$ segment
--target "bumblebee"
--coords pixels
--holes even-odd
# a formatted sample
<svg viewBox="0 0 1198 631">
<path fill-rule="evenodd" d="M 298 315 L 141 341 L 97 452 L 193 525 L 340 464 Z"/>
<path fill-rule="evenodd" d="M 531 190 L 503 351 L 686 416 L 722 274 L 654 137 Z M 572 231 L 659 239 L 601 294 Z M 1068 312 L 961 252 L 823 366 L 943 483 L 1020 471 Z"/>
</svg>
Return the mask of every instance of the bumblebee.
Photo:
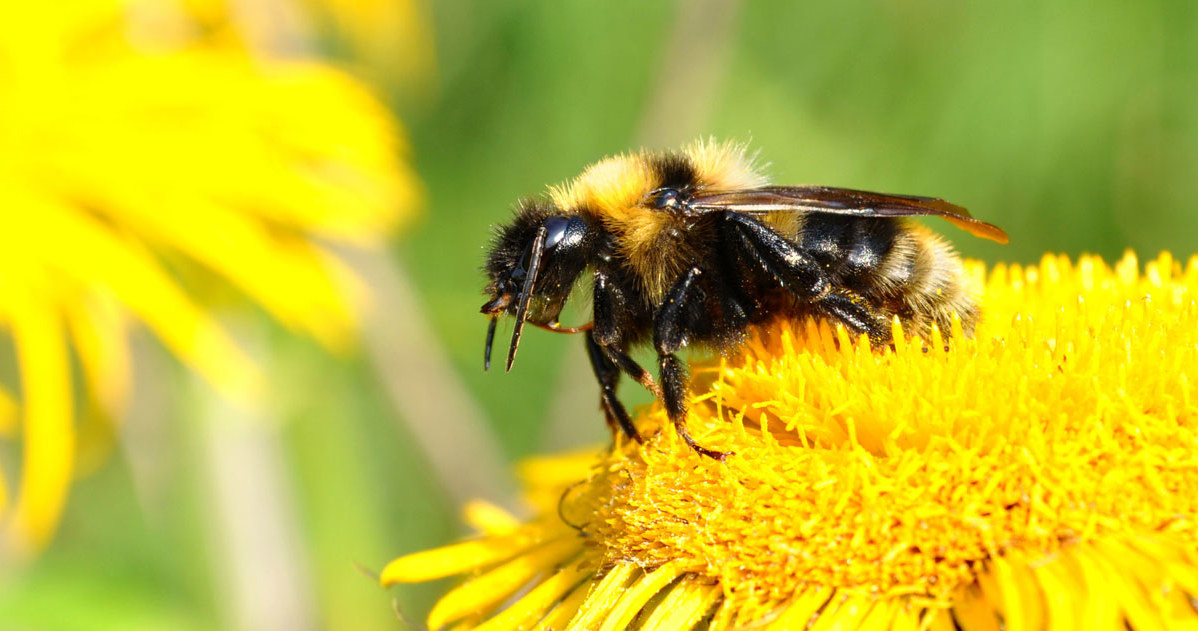
<svg viewBox="0 0 1198 631">
<path fill-rule="evenodd" d="M 980 313 L 964 282 L 959 258 L 943 239 L 905 217 L 937 215 L 979 237 L 1005 243 L 1009 238 L 999 227 L 972 218 L 965 209 L 940 199 L 817 186 L 772 186 L 761 176 L 742 145 L 697 142 L 676 152 L 640 152 L 607 158 L 585 169 L 574 181 L 518 203 L 513 221 L 498 229 L 485 264 L 488 300 L 480 310 L 490 318 L 485 345 L 484 367 L 489 367 L 497 320 L 504 313 L 516 317 L 505 365 L 510 371 L 526 322 L 555 332 L 585 334 L 588 355 L 600 388 L 600 406 L 610 427 L 642 440 L 615 391 L 622 372 L 629 375 L 661 399 L 679 436 L 696 452 L 722 461 L 727 454 L 698 445 L 686 429 L 687 369 L 676 353 L 689 345 L 727 352 L 743 342 L 748 327 L 777 318 L 824 317 L 884 347 L 891 341 L 890 323 L 896 315 L 912 331 L 925 334 L 934 325 L 947 332 L 954 312 L 969 335 Z M 585 326 L 565 327 L 557 320 L 567 299 L 579 281 L 591 285 L 592 321 Z M 660 384 L 628 354 L 630 349 L 649 342 L 657 353 Z"/>
</svg>

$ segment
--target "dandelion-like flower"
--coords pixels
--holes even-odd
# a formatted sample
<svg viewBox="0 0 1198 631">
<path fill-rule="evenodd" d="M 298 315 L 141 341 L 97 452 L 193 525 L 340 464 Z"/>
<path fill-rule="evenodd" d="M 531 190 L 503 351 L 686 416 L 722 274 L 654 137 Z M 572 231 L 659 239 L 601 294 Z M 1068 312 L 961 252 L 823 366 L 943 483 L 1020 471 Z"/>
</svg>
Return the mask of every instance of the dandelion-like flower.
<svg viewBox="0 0 1198 631">
<path fill-rule="evenodd" d="M 418 194 L 413 174 L 397 160 L 403 151 L 387 112 L 350 79 L 319 64 L 252 59 L 239 47 L 208 41 L 134 41 L 125 22 L 125 2 L 86 0 L 64 4 L 6 3 L 0 9 L 0 206 L 5 217 L 0 235 L 0 325 L 11 333 L 20 376 L 20 392 L 0 391 L 0 436 L 21 438 L 20 481 L 11 507 L 0 479 L 0 510 L 9 547 L 34 550 L 49 539 L 58 521 L 73 474 L 76 445 L 72 350 L 83 373 L 89 405 L 116 419 L 130 386 L 129 315 L 151 329 L 168 349 L 226 393 L 246 401 L 254 395 L 256 371 L 197 295 L 212 288 L 234 287 L 287 326 L 335 348 L 352 340 L 362 288 L 322 241 L 374 246 L 410 213 Z"/>
<path fill-rule="evenodd" d="M 1198 256 L 1183 266 L 1164 254 L 1140 270 L 1130 253 L 1112 268 L 1095 258 L 1046 257 L 1037 266 L 968 267 L 986 308 L 973 339 L 956 333 L 947 348 L 936 330 L 927 341 L 905 337 L 896 322 L 894 348 L 880 352 L 827 322 L 781 322 L 754 332 L 739 354 L 696 365 L 689 424 L 704 445 L 736 453 L 723 464 L 698 456 L 679 442 L 658 405 L 639 417 L 646 444 L 622 441 L 608 453 L 536 459 L 523 467 L 537 517 L 522 525 L 492 510 L 470 510 L 481 538 L 396 559 L 381 573 L 384 585 L 465 574 L 467 579 L 440 599 L 429 615 L 429 628 L 522 629 L 953 629 L 1166 629 L 1198 626 Z"/>
<path fill-rule="evenodd" d="M 392 96 L 409 97 L 425 95 L 435 89 L 436 69 L 435 50 L 427 3 L 420 0 L 281 0 L 248 3 L 237 0 L 189 0 L 176 4 L 150 0 L 128 0 L 143 12 L 169 19 L 182 11 L 188 14 L 194 26 L 219 36 L 243 42 L 248 48 L 268 52 L 274 49 L 294 53 L 310 44 L 321 42 L 350 55 L 356 70 L 400 90 Z"/>
</svg>

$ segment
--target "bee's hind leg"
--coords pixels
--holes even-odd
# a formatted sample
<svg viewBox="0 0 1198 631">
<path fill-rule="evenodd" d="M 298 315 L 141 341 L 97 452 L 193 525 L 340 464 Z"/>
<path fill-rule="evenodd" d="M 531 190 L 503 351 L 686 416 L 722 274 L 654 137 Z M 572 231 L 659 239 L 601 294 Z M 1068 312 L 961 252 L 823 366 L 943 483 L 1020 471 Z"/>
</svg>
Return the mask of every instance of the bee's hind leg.
<svg viewBox="0 0 1198 631">
<path fill-rule="evenodd" d="M 842 323 L 850 330 L 857 334 L 866 333 L 875 348 L 885 346 L 893 340 L 888 321 L 868 307 L 863 300 L 846 291 L 831 291 L 820 299 L 816 304 L 818 309 Z"/>
<path fill-rule="evenodd" d="M 731 454 L 706 448 L 698 444 L 690 435 L 686 425 L 688 390 L 686 368 L 674 353 L 685 345 L 694 313 L 690 302 L 695 296 L 695 284 L 703 271 L 696 267 L 691 269 L 669 292 L 654 321 L 654 343 L 659 356 L 659 365 L 662 396 L 668 415 L 675 427 L 677 433 L 691 449 L 705 456 L 721 461 Z"/>
<path fill-rule="evenodd" d="M 740 213 L 730 212 L 724 216 L 739 237 L 737 244 L 746 261 L 755 261 L 762 271 L 770 276 L 799 302 L 809 303 L 825 315 L 837 320 L 856 333 L 866 333 L 875 347 L 887 345 L 892 340 L 888 320 L 871 308 L 862 297 L 850 291 L 835 287 L 816 259 L 798 245 L 784 238 L 756 219 Z"/>
</svg>

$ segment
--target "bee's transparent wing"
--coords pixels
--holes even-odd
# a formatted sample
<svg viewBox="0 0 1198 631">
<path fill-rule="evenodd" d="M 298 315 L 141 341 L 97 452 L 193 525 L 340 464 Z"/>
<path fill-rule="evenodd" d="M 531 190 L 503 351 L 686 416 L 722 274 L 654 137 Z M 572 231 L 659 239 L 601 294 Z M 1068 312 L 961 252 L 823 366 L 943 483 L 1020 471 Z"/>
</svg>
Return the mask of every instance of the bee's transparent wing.
<svg viewBox="0 0 1198 631">
<path fill-rule="evenodd" d="M 688 209 L 701 212 L 723 210 L 751 214 L 792 211 L 872 217 L 939 216 L 976 236 L 1002 243 L 1010 241 L 1008 235 L 999 227 L 972 217 L 966 209 L 937 198 L 887 194 L 823 186 L 770 186 L 758 188 L 727 191 L 699 192 L 689 200 Z"/>
</svg>

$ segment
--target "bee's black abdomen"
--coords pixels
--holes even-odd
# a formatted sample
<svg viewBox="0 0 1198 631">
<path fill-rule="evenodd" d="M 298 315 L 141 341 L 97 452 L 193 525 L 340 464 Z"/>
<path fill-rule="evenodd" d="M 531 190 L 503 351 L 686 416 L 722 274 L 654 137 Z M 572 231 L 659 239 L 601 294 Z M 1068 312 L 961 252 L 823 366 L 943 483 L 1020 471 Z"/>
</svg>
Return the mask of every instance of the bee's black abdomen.
<svg viewBox="0 0 1198 631">
<path fill-rule="evenodd" d="M 857 292 L 869 292 L 877 288 L 880 274 L 888 263 L 894 263 L 893 258 L 896 253 L 895 245 L 899 232 L 899 225 L 896 220 L 880 219 L 859 219 L 852 225 L 850 239 L 837 273 L 846 287 Z"/>
<path fill-rule="evenodd" d="M 864 294 L 871 293 L 887 281 L 878 276 L 885 266 L 894 267 L 892 258 L 900 226 L 897 221 L 890 219 L 870 219 L 831 215 L 808 215 L 803 226 L 800 247 L 822 265 L 831 277 L 834 284 Z"/>
<path fill-rule="evenodd" d="M 830 269 L 838 268 L 843 262 L 844 253 L 850 244 L 854 219 L 850 217 L 811 214 L 806 217 L 802 229 L 801 237 L 798 241 L 798 245 L 824 267 Z"/>
<path fill-rule="evenodd" d="M 934 323 L 947 332 L 954 311 L 960 316 L 968 333 L 977 315 L 977 309 L 964 287 L 957 259 L 947 244 L 917 226 L 901 219 L 885 218 L 868 218 L 823 214 L 808 214 L 794 241 L 824 269 L 832 286 L 845 289 L 859 296 L 884 318 L 896 316 L 907 322 L 916 333 L 925 334 Z"/>
</svg>

